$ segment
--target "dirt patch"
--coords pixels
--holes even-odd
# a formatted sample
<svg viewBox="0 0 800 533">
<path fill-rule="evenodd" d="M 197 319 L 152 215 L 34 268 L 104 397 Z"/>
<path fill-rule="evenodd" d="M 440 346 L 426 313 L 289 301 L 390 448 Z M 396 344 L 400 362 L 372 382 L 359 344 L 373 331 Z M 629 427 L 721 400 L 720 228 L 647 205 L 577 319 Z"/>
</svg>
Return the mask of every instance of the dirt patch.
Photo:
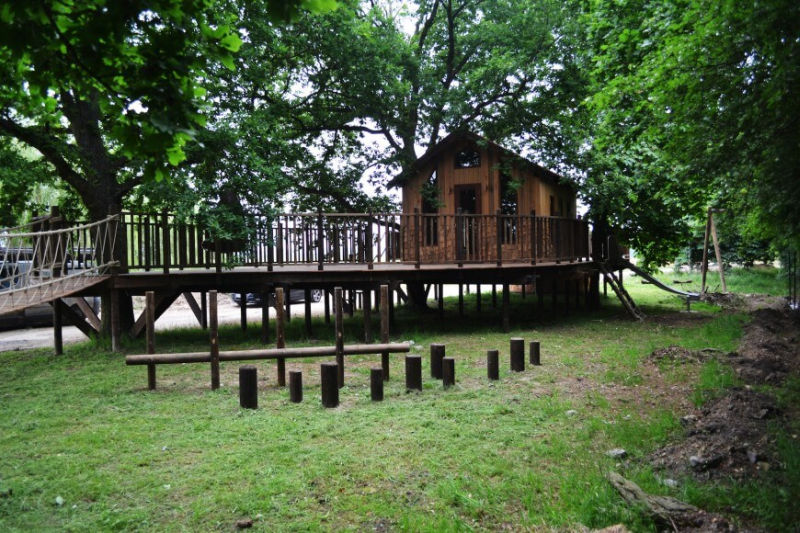
<svg viewBox="0 0 800 533">
<path fill-rule="evenodd" d="M 712 356 L 721 352 L 714 349 L 706 349 L 695 351 L 678 346 L 673 345 L 668 347 L 655 350 L 648 357 L 649 361 L 658 362 L 668 361 L 675 363 L 701 363 L 706 361 Z"/>
<path fill-rule="evenodd" d="M 715 357 L 731 366 L 744 385 L 731 390 L 724 396 L 710 402 L 701 409 L 695 409 L 681 419 L 686 429 L 686 438 L 680 442 L 661 449 L 651 455 L 650 460 L 657 468 L 678 474 L 689 474 L 699 479 L 744 478 L 753 477 L 778 466 L 775 453 L 775 443 L 768 431 L 768 425 L 775 420 L 782 424 L 787 415 L 778 408 L 775 399 L 768 394 L 754 390 L 753 386 L 766 384 L 775 385 L 783 383 L 789 375 L 800 375 L 800 318 L 784 305 L 782 309 L 775 306 L 776 298 L 761 297 L 755 302 L 767 303 L 769 307 L 753 310 L 751 314 L 752 320 L 746 327 L 738 351 L 727 354 L 704 350 L 696 352 L 673 346 L 656 351 L 649 357 L 656 362 L 661 360 L 699 362 Z M 744 307 L 749 308 L 754 302 L 747 302 Z"/>
</svg>

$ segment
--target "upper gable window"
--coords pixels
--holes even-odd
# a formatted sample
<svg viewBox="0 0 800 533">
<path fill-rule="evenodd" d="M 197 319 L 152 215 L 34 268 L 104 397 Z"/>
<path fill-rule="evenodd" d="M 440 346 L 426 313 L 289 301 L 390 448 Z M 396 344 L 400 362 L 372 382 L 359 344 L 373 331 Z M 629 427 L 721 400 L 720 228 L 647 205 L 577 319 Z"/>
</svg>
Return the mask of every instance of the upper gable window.
<svg viewBox="0 0 800 533">
<path fill-rule="evenodd" d="M 467 148 L 457 152 L 455 156 L 455 169 L 479 167 L 481 166 L 481 158 L 480 153 L 476 150 L 471 148 Z"/>
</svg>

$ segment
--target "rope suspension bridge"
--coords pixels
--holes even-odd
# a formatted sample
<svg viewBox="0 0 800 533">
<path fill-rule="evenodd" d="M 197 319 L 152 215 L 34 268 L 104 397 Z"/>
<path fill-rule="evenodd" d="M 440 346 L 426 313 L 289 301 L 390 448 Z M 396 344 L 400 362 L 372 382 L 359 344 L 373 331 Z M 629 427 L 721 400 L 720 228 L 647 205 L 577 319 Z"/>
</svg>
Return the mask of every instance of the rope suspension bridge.
<svg viewBox="0 0 800 533">
<path fill-rule="evenodd" d="M 118 214 L 96 222 L 79 225 L 66 225 L 60 216 L 53 215 L 36 219 L 28 224 L 0 230 L 0 314 L 10 313 L 68 296 L 109 279 L 111 269 L 119 264 L 113 259 L 119 218 Z"/>
</svg>

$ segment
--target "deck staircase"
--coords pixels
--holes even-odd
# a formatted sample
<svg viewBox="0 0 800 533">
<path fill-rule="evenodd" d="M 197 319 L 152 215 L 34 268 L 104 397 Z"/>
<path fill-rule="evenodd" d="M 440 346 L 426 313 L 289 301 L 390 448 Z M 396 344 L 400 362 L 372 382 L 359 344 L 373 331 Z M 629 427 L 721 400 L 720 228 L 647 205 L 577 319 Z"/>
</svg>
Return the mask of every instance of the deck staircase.
<svg viewBox="0 0 800 533">
<path fill-rule="evenodd" d="M 643 312 L 639 309 L 632 298 L 615 274 L 608 267 L 607 263 L 598 263 L 600 272 L 601 272 L 621 302 L 630 315 L 637 320 L 644 320 L 645 316 Z"/>
</svg>

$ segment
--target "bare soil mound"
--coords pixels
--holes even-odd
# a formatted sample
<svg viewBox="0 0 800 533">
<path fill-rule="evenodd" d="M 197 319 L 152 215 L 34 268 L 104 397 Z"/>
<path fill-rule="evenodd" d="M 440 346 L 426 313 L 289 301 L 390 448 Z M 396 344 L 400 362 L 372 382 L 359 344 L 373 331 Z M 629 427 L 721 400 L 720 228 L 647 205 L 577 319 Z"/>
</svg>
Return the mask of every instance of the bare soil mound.
<svg viewBox="0 0 800 533">
<path fill-rule="evenodd" d="M 769 307 L 751 311 L 752 321 L 746 326 L 738 351 L 727 354 L 710 350 L 695 352 L 674 346 L 654 351 L 650 358 L 655 361 L 662 360 L 694 362 L 701 362 L 712 356 L 730 365 L 745 385 L 730 390 L 725 396 L 716 399 L 680 419 L 686 428 L 686 439 L 656 451 L 650 458 L 655 467 L 677 474 L 690 474 L 702 479 L 736 478 L 743 479 L 776 467 L 774 440 L 768 434 L 768 424 L 774 420 L 781 420 L 788 415 L 780 411 L 774 398 L 765 393 L 753 390 L 752 385 L 780 385 L 791 375 L 800 375 L 800 317 L 785 306 L 776 309 L 775 298 L 758 301 L 770 303 Z"/>
</svg>

